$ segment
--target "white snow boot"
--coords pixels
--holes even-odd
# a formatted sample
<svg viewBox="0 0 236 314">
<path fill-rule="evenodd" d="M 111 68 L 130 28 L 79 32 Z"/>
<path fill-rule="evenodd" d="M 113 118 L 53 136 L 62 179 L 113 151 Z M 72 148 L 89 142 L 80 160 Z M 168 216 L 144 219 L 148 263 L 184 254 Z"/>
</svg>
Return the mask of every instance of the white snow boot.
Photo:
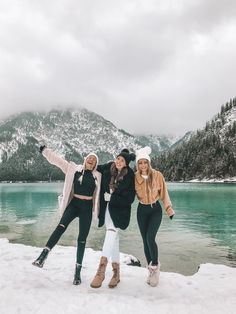
<svg viewBox="0 0 236 314">
<path fill-rule="evenodd" d="M 148 267 L 148 269 L 149 273 L 147 278 L 147 282 L 150 286 L 155 287 L 157 286 L 159 282 L 160 270 L 160 263 L 159 261 L 158 265 L 153 265 L 150 263 Z"/>
</svg>

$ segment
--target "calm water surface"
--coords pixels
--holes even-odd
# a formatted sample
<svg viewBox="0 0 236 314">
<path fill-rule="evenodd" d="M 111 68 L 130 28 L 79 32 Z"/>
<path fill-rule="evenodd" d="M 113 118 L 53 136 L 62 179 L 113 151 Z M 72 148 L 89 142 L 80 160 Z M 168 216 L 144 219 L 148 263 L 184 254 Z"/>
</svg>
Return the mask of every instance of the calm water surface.
<svg viewBox="0 0 236 314">
<path fill-rule="evenodd" d="M 200 263 L 218 263 L 231 266 L 236 268 L 236 184 L 175 183 L 168 183 L 168 188 L 176 215 L 172 222 L 164 213 L 163 220 L 157 238 L 161 263 L 163 271 L 173 271 L 188 275 L 195 273 Z M 0 184 L 0 237 L 8 238 L 11 242 L 43 247 L 59 220 L 57 209 L 57 196 L 62 192 L 62 183 L 46 183 L 24 184 Z M 142 243 L 136 220 L 137 199 L 132 206 L 131 224 L 128 229 L 120 232 L 120 251 L 131 254 L 139 258 L 144 267 L 145 261 Z M 97 224 L 94 220 L 86 245 L 96 250 L 101 250 L 105 231 L 104 228 L 97 228 Z M 66 245 L 75 246 L 78 232 L 78 220 L 76 219 L 68 228 L 59 242 L 60 245 Z"/>
</svg>

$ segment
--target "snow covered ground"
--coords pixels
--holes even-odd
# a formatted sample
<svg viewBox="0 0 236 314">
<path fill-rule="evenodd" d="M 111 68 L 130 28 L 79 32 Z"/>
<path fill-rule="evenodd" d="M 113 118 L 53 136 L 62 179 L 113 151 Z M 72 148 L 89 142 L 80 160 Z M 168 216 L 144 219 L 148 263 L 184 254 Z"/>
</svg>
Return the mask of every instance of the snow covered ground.
<svg viewBox="0 0 236 314">
<path fill-rule="evenodd" d="M 220 179 L 214 178 L 216 179 L 210 179 L 206 178 L 201 180 L 197 179 L 189 180 L 190 181 L 186 181 L 184 182 L 201 183 L 199 182 L 206 183 L 236 183 L 236 177 L 227 177 L 229 178 Z"/>
<path fill-rule="evenodd" d="M 100 252 L 96 252 L 91 249 L 86 249 L 82 274 L 82 283 L 79 287 L 72 285 L 74 267 L 75 247 L 68 247 L 56 246 L 47 259 L 43 269 L 36 268 L 31 264 L 41 251 L 41 248 L 9 243 L 7 239 L 0 239 L 0 314 L 50 313 L 57 314 L 77 313 L 82 314 L 97 313 L 108 314 L 119 313 L 128 314 L 169 313 L 179 314 L 192 313 L 211 314 L 236 313 L 236 269 L 221 265 L 202 264 L 198 272 L 192 276 L 185 276 L 175 273 L 161 272 L 159 287 L 152 288 L 145 283 L 147 269 L 139 267 L 128 266 L 127 262 L 131 257 L 122 253 L 121 260 L 121 281 L 118 287 L 110 290 L 107 285 L 111 275 L 111 266 L 108 264 L 107 276 L 101 288 L 92 290 L 89 285 L 95 273 L 100 256 Z"/>
</svg>

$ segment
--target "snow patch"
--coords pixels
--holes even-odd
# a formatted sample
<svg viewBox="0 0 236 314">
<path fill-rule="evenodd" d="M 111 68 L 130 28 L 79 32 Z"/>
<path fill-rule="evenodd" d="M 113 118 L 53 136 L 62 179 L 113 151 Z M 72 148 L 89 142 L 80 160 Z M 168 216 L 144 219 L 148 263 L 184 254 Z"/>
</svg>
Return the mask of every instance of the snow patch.
<svg viewBox="0 0 236 314">
<path fill-rule="evenodd" d="M 76 247 L 68 247 L 56 246 L 49 255 L 43 269 L 32 266 L 32 261 L 41 253 L 41 248 L 9 243 L 7 239 L 0 239 L 0 289 L 1 293 L 0 304 L 1 314 L 32 313 L 60 314 L 89 313 L 103 314 L 108 313 L 150 314 L 154 313 L 163 314 L 171 313 L 180 314 L 220 314 L 224 313 L 231 314 L 236 313 L 236 269 L 222 265 L 202 264 L 198 272 L 192 276 L 185 276 L 177 273 L 161 272 L 159 285 L 155 288 L 151 287 L 146 283 L 147 269 L 140 267 L 126 265 L 127 255 L 121 254 L 121 281 L 116 289 L 108 289 L 108 283 L 112 275 L 110 262 L 107 268 L 106 277 L 101 288 L 92 290 L 90 283 L 95 274 L 101 253 L 86 248 L 82 272 L 82 284 L 78 286 L 72 285 Z"/>
</svg>

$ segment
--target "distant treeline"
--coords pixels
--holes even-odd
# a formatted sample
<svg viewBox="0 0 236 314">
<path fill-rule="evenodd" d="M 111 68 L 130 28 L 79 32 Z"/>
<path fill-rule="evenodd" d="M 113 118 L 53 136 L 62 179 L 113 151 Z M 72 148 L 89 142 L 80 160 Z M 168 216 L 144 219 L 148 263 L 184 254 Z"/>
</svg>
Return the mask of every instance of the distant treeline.
<svg viewBox="0 0 236 314">
<path fill-rule="evenodd" d="M 211 122 L 207 122 L 205 127 L 203 130 L 199 130 L 193 135 L 191 137 L 189 141 L 185 142 L 178 146 L 173 150 L 162 154 L 152 160 L 153 166 L 163 172 L 167 180 L 173 181 L 209 178 L 223 178 L 236 176 L 236 121 L 228 125 L 227 125 L 226 120 L 228 115 L 236 105 L 236 97 L 234 99 L 222 106 L 221 111 Z"/>
<path fill-rule="evenodd" d="M 0 164 L 0 181 L 14 182 L 21 181 L 25 182 L 46 181 L 55 181 L 64 179 L 64 173 L 57 167 L 48 163 L 48 161 L 43 157 L 39 151 L 39 143 L 32 137 L 27 137 L 27 144 L 19 144 L 18 150 L 11 157 L 7 158 L 7 154 L 2 156 L 2 161 Z M 83 163 L 83 157 L 75 151 L 72 147 L 70 153 L 66 154 L 65 159 L 79 164 Z M 99 152 L 98 154 L 100 162 L 104 162 L 111 159 L 111 157 L 108 153 Z"/>
<path fill-rule="evenodd" d="M 207 122 L 204 129 L 196 131 L 188 140 L 177 145 L 174 149 L 161 154 L 157 157 L 152 159 L 153 166 L 163 172 L 167 180 L 174 181 L 209 178 L 224 178 L 236 176 L 236 121 L 229 117 L 236 107 L 236 98 L 235 98 L 221 107 L 221 112 L 209 122 Z M 0 181 L 27 181 L 25 182 L 63 180 L 64 176 L 61 170 L 56 167 L 49 164 L 39 152 L 39 143 L 35 138 L 28 136 L 24 144 L 18 144 L 18 148 L 16 152 L 12 154 L 3 153 L 1 157 L 0 170 Z M 83 157 L 71 146 L 67 142 L 68 150 L 65 159 L 73 161 L 77 163 L 83 163 Z M 108 153 L 98 152 L 100 164 L 112 159 L 112 155 Z M 7 141 L 9 129 L 5 128 L 1 134 L 3 143 Z"/>
</svg>

